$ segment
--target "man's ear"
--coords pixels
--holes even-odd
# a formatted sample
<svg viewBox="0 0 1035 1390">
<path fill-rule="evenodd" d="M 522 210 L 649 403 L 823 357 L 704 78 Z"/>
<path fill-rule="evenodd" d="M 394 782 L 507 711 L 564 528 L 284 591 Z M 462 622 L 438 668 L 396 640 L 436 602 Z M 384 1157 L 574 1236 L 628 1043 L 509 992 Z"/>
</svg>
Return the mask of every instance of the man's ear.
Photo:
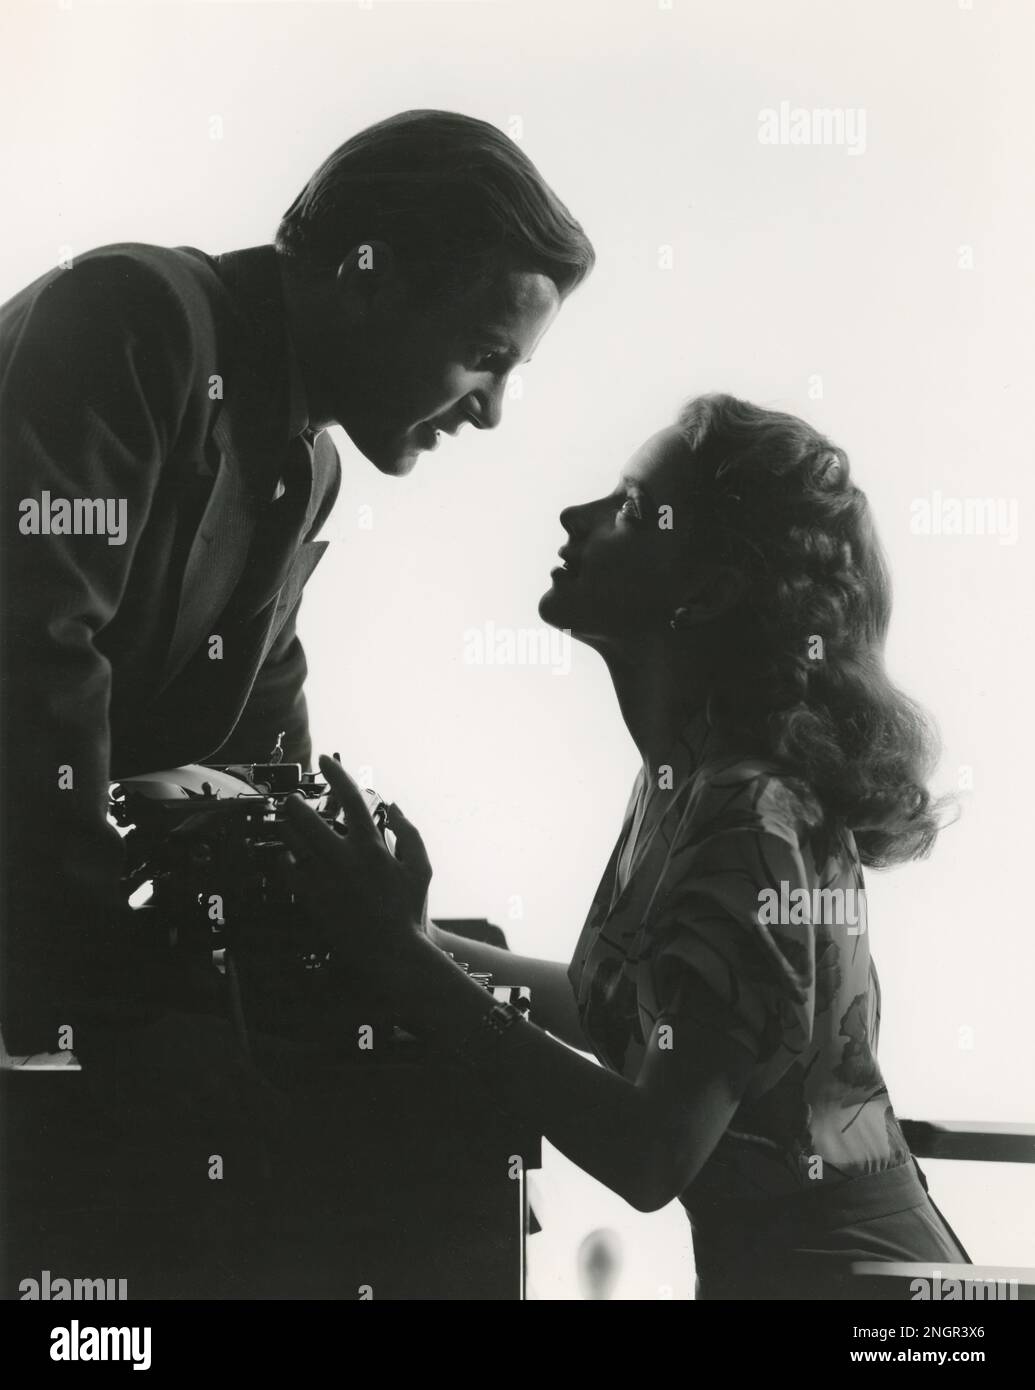
<svg viewBox="0 0 1035 1390">
<path fill-rule="evenodd" d="M 351 249 L 338 266 L 335 279 L 338 294 L 343 303 L 361 316 L 377 301 L 393 301 L 398 299 L 403 289 L 397 259 L 388 243 L 376 240 L 359 243 Z"/>
<path fill-rule="evenodd" d="M 698 581 L 684 589 L 682 600 L 677 610 L 679 627 L 686 628 L 709 622 L 735 606 L 748 588 L 748 580 L 742 571 L 732 566 L 720 566 L 699 577 Z"/>
</svg>

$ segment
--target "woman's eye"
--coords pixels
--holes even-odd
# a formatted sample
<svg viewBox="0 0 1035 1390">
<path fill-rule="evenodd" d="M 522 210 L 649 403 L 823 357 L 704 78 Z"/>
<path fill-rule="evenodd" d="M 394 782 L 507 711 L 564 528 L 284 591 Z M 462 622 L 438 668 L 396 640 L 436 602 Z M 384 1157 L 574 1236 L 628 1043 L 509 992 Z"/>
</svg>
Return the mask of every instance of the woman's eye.
<svg viewBox="0 0 1035 1390">
<path fill-rule="evenodd" d="M 621 501 L 618 511 L 618 515 L 623 516 L 629 520 L 640 520 L 640 512 L 637 504 L 634 498 L 630 497 L 625 497 Z"/>
</svg>

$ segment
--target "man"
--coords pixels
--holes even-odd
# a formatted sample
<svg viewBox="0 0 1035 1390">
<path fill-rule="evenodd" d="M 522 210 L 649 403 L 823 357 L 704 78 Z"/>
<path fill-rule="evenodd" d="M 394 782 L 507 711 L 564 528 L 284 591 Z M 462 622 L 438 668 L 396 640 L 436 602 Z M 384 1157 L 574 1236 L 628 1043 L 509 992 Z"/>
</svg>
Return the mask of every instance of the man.
<svg viewBox="0 0 1035 1390">
<path fill-rule="evenodd" d="M 314 174 L 281 222 L 275 244 L 213 257 L 190 248 L 120 245 L 101 248 L 41 277 L 0 310 L 0 465 L 3 471 L 3 1041 L 12 1056 L 72 1050 L 100 1080 L 99 1097 L 147 1106 L 162 1085 L 167 1113 L 197 1114 L 199 1072 L 241 1077 L 227 1028 L 170 1013 L 158 961 L 120 903 L 121 840 L 105 819 L 109 783 L 122 777 L 198 761 L 262 761 L 285 730 L 284 754 L 308 767 L 310 750 L 303 685 L 307 666 L 294 628 L 302 590 L 326 544 L 315 539 L 339 489 L 339 462 L 324 428 L 337 422 L 377 469 L 403 475 L 446 433 L 497 426 L 508 373 L 531 355 L 565 298 L 592 268 L 593 249 L 522 151 L 492 126 L 452 113 L 416 110 L 387 119 L 350 139 Z"/>
</svg>

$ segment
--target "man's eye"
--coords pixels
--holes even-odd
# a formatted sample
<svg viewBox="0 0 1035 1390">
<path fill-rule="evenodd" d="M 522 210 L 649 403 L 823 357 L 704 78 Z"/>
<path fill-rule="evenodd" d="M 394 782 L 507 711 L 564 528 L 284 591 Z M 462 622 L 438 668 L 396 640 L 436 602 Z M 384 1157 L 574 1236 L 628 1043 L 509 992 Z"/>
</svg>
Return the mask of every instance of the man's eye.
<svg viewBox="0 0 1035 1390">
<path fill-rule="evenodd" d="M 477 370 L 486 370 L 499 373 L 508 367 L 508 357 L 504 351 L 487 347 L 483 347 L 475 350 L 473 357 L 477 365 Z"/>
<path fill-rule="evenodd" d="M 620 501 L 617 514 L 624 517 L 629 520 L 639 520 L 641 515 L 637 503 L 633 497 L 628 496 Z"/>
</svg>

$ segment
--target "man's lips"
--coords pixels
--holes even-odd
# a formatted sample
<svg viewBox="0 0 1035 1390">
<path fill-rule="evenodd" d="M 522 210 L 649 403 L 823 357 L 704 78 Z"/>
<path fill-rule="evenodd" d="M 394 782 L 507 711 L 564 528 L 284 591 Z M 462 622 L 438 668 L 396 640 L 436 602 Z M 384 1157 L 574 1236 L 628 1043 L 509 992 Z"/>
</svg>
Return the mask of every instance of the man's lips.
<svg viewBox="0 0 1035 1390">
<path fill-rule="evenodd" d="M 425 449 L 432 450 L 437 446 L 441 434 L 447 434 L 451 437 L 456 437 L 465 424 L 475 424 L 473 417 L 465 413 L 456 419 L 422 422 L 418 427 L 422 445 Z"/>
</svg>

